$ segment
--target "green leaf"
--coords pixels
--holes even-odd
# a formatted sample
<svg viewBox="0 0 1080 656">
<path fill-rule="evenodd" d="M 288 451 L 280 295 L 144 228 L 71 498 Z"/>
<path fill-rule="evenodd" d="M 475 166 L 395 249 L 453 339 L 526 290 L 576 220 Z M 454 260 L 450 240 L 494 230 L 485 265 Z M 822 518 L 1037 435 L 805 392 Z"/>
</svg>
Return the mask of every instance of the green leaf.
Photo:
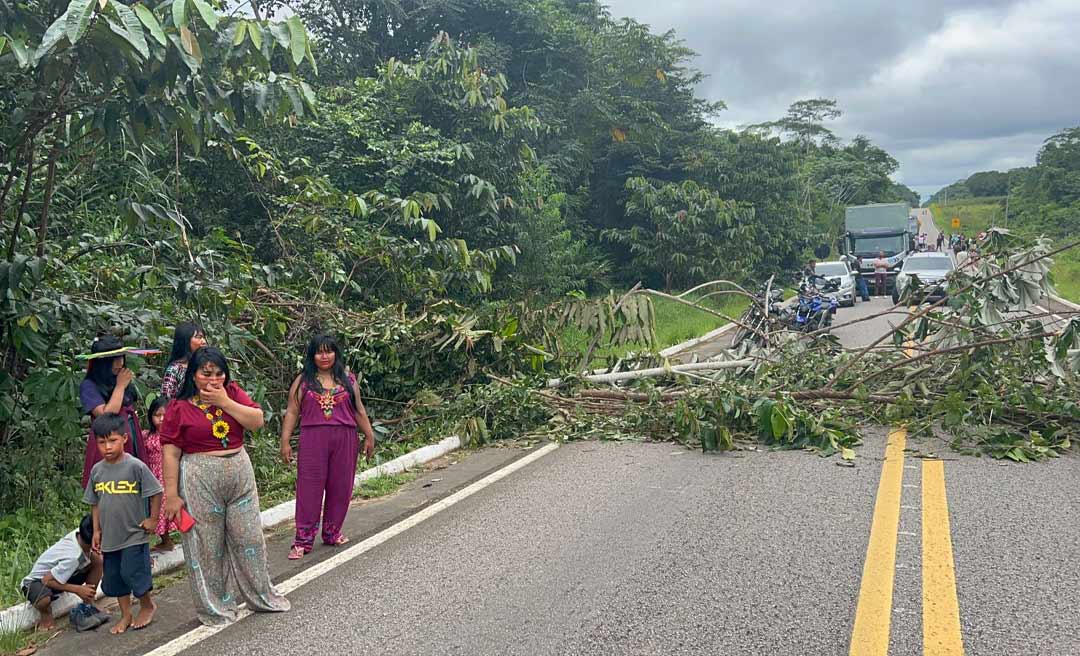
<svg viewBox="0 0 1080 656">
<path fill-rule="evenodd" d="M 261 51 L 262 49 L 263 40 L 262 25 L 255 23 L 248 24 L 247 32 L 255 48 Z"/>
<path fill-rule="evenodd" d="M 291 52 L 294 65 L 299 65 L 303 60 L 305 56 L 307 47 L 307 35 L 306 30 L 302 22 L 298 16 L 293 15 L 287 21 L 291 42 Z"/>
<path fill-rule="evenodd" d="M 235 32 L 233 37 L 232 44 L 234 47 L 239 46 L 243 43 L 247 32 L 247 21 L 239 21 L 236 26 Z"/>
<path fill-rule="evenodd" d="M 299 83 L 304 99 L 313 109 L 317 102 L 316 96 L 311 86 L 301 79 Z"/>
<path fill-rule="evenodd" d="M 120 35 L 129 43 L 145 58 L 149 57 L 149 49 L 145 37 L 142 24 L 139 19 L 130 7 L 119 2 L 113 2 L 112 6 L 121 20 L 125 33 Z"/>
<path fill-rule="evenodd" d="M 771 426 L 772 434 L 775 439 L 781 439 L 788 431 L 790 427 L 790 423 L 779 407 L 774 407 L 771 416 Z"/>
<path fill-rule="evenodd" d="M 42 39 L 33 56 L 32 65 L 36 67 L 39 63 L 57 44 L 65 35 L 65 30 L 68 12 L 65 12 L 52 23 L 43 35 Z"/>
<path fill-rule="evenodd" d="M 218 17 L 214 9 L 203 0 L 192 0 L 196 8 L 204 23 L 212 30 L 217 30 L 218 22 Z"/>
<path fill-rule="evenodd" d="M 187 0 L 173 0 L 171 9 L 172 13 L 174 26 L 179 27 L 187 25 Z"/>
<path fill-rule="evenodd" d="M 168 46 L 168 41 L 157 18 L 153 12 L 143 4 L 136 4 L 133 8 L 139 19 L 157 42 L 164 46 Z"/>
<path fill-rule="evenodd" d="M 292 105 L 293 113 L 299 117 L 304 115 L 304 106 L 300 95 L 295 86 L 296 85 L 291 84 L 287 85 L 284 85 L 284 90 Z"/>
<path fill-rule="evenodd" d="M 16 38 L 10 38 L 10 47 L 21 69 L 24 68 L 28 65 L 33 54 L 32 52 L 28 52 L 24 42 Z"/>
<path fill-rule="evenodd" d="M 94 11 L 96 0 L 72 0 L 67 9 L 66 34 L 69 41 L 73 44 L 77 43 L 87 31 L 90 21 Z"/>
<path fill-rule="evenodd" d="M 269 28 L 271 33 L 281 47 L 289 50 L 291 46 L 291 39 L 288 26 L 284 23 L 270 23 Z"/>
<path fill-rule="evenodd" d="M 441 229 L 435 221 L 428 219 L 421 219 L 422 228 L 426 230 L 429 241 L 433 242 L 436 240 L 437 234 Z"/>
<path fill-rule="evenodd" d="M 847 447 L 841 448 L 841 458 L 848 461 L 851 461 L 855 459 L 856 455 L 855 451 L 852 449 Z"/>
<path fill-rule="evenodd" d="M 306 48 L 306 56 L 310 65 L 311 65 L 314 74 L 318 77 L 318 67 L 311 48 L 311 44 L 309 39 Z"/>
</svg>

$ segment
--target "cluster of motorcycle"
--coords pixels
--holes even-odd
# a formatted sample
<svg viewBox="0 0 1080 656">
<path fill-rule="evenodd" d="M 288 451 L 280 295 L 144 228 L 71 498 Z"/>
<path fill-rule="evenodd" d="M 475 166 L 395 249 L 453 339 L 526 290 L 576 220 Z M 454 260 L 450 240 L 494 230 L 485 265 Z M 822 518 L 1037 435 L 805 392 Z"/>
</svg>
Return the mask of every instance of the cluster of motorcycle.
<svg viewBox="0 0 1080 656">
<path fill-rule="evenodd" d="M 760 287 L 756 296 L 740 319 L 732 343 L 732 348 L 745 351 L 753 345 L 764 347 L 772 344 L 775 337 L 784 331 L 811 333 L 831 326 L 839 303 L 834 292 L 839 291 L 839 282 L 815 275 L 802 277 L 798 289 L 798 298 L 794 303 L 784 304 L 783 289 L 773 285 L 773 277 Z"/>
</svg>

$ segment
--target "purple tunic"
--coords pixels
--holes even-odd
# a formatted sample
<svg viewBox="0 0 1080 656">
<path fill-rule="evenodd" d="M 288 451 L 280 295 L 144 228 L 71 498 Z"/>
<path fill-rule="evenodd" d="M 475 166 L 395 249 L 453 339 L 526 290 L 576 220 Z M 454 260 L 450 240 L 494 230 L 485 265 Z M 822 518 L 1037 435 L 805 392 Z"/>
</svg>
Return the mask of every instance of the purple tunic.
<svg viewBox="0 0 1080 656">
<path fill-rule="evenodd" d="M 325 426 L 341 426 L 357 428 L 356 411 L 348 391 L 340 386 L 336 386 L 329 397 L 323 394 L 319 394 L 308 388 L 307 384 L 302 382 L 300 388 L 301 395 L 300 416 L 300 427 L 302 432 L 307 429 Z M 324 406 L 329 406 L 332 398 L 332 409 L 328 415 Z M 355 377 L 350 374 L 349 379 L 350 385 L 355 384 Z"/>
<path fill-rule="evenodd" d="M 301 431 L 297 467 L 296 532 L 294 546 L 310 552 L 321 520 L 323 543 L 336 544 L 341 538 L 341 529 L 351 501 L 359 452 L 359 442 L 355 408 L 347 391 L 339 386 L 328 395 L 317 394 L 301 382 L 300 423 Z M 350 385 L 355 384 L 355 378 L 350 374 Z"/>
</svg>

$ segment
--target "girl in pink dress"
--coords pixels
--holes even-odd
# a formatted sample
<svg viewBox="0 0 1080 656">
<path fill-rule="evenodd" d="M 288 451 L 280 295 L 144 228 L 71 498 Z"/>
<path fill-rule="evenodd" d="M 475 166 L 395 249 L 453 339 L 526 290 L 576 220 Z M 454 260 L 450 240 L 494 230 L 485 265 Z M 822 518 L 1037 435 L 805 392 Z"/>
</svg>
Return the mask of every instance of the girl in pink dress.
<svg viewBox="0 0 1080 656">
<path fill-rule="evenodd" d="M 171 399 L 159 395 L 150 405 L 149 413 L 151 429 L 145 436 L 145 454 L 144 461 L 158 479 L 164 486 L 162 449 L 159 433 L 160 426 L 165 416 L 166 407 Z M 156 533 L 161 540 L 152 550 L 157 551 L 171 551 L 175 545 L 170 536 L 170 532 L 177 529 L 175 522 L 168 521 L 165 514 L 163 497 L 157 524 Z"/>
</svg>

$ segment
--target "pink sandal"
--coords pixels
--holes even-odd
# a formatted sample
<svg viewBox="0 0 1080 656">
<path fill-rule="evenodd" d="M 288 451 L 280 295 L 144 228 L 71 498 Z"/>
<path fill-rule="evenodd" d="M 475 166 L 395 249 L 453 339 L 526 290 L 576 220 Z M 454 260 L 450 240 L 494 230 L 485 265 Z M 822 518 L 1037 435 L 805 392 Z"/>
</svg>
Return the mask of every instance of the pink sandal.
<svg viewBox="0 0 1080 656">
<path fill-rule="evenodd" d="M 340 534 L 331 542 L 326 543 L 330 546 L 341 546 L 346 544 L 349 542 L 349 538 Z"/>
<path fill-rule="evenodd" d="M 288 560 L 298 560 L 302 558 L 306 555 L 307 551 L 303 547 L 297 546 L 293 546 L 290 551 L 288 555 Z"/>
</svg>

